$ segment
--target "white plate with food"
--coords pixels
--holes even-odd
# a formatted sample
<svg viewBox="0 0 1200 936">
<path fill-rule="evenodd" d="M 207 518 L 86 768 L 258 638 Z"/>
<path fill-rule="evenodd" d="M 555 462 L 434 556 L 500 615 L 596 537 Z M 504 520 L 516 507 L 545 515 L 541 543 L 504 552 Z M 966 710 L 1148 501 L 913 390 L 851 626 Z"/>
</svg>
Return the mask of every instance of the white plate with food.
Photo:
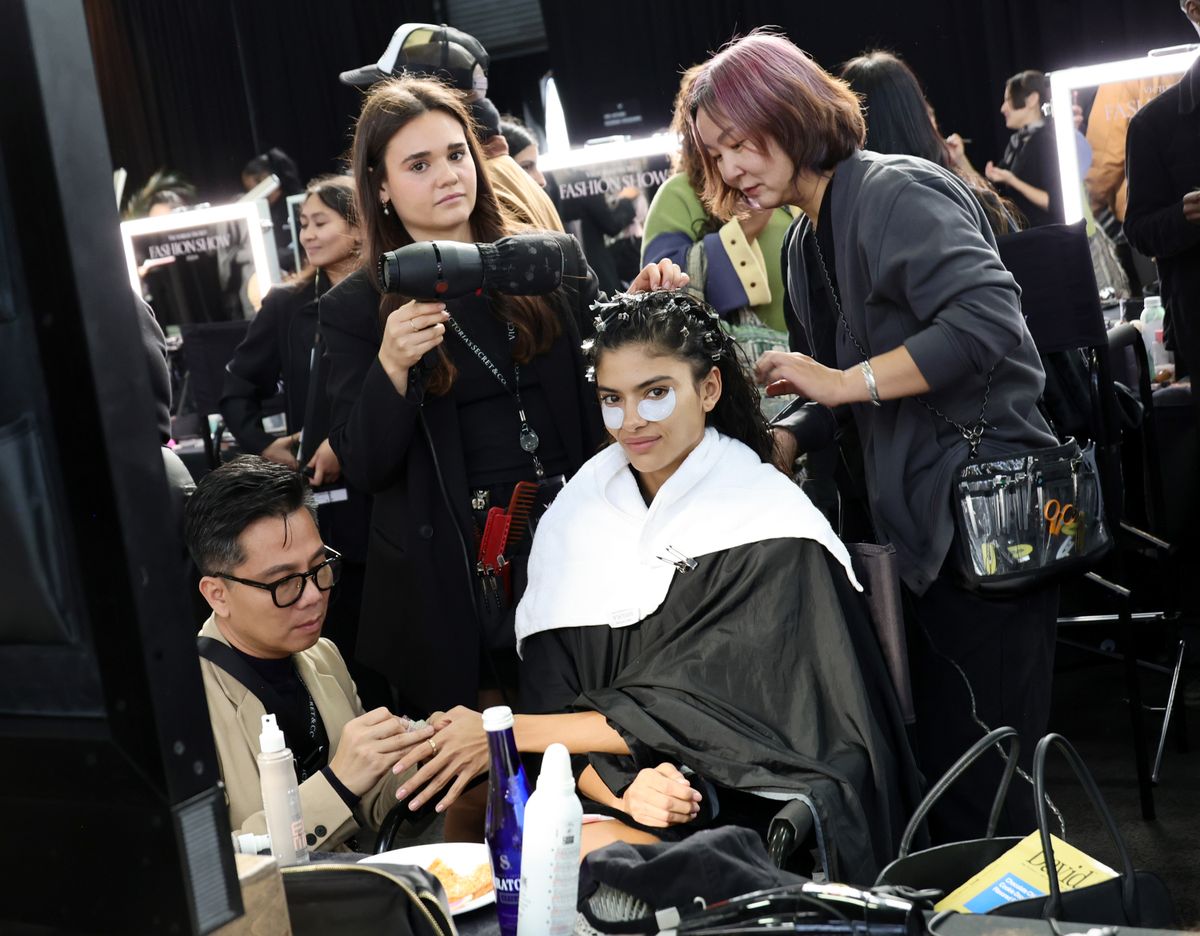
<svg viewBox="0 0 1200 936">
<path fill-rule="evenodd" d="M 493 882 L 487 845 L 480 843 L 435 843 L 392 850 L 361 859 L 360 863 L 382 863 L 416 865 L 434 874 L 442 884 L 447 896 L 452 914 L 456 915 L 466 913 L 495 902 Z"/>
</svg>

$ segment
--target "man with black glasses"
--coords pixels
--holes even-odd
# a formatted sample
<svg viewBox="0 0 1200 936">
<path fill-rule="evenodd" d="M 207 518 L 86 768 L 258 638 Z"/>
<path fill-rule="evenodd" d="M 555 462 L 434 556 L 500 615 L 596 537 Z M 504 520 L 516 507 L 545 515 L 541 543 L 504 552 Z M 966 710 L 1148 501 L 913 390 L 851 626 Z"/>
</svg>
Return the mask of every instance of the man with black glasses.
<svg viewBox="0 0 1200 936">
<path fill-rule="evenodd" d="M 292 469 L 249 455 L 216 469 L 202 480 L 187 505 L 185 527 L 188 548 L 201 573 L 200 590 L 213 612 L 199 632 L 202 675 L 233 829 L 239 833 L 266 833 L 256 757 L 263 713 L 273 712 L 295 757 L 308 847 L 327 850 L 340 846 L 362 826 L 377 828 L 396 801 L 393 793 L 403 778 L 392 775 L 391 768 L 414 744 L 434 744 L 432 728 L 419 727 L 381 707 L 365 714 L 344 662 L 335 646 L 320 636 L 331 593 L 339 576 L 340 555 L 323 543 L 317 527 L 315 502 L 304 478 Z"/>
</svg>

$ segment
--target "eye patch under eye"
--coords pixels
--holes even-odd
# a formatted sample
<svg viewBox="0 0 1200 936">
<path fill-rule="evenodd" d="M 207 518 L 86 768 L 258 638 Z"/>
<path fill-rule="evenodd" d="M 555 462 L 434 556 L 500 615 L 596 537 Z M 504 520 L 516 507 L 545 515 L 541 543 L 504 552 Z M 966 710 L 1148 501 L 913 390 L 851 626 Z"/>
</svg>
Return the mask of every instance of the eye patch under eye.
<svg viewBox="0 0 1200 936">
<path fill-rule="evenodd" d="M 644 399 L 638 403 L 637 410 L 642 419 L 653 422 L 659 422 L 669 418 L 674 411 L 677 401 L 676 394 L 674 388 L 668 388 L 666 394 L 659 399 Z M 604 424 L 611 431 L 618 431 L 624 423 L 624 408 L 620 405 L 612 405 L 602 404 L 601 408 Z"/>
<path fill-rule="evenodd" d="M 644 399 L 639 402 L 637 409 L 640 416 L 647 421 L 658 422 L 665 420 L 672 414 L 676 406 L 676 394 L 674 388 L 669 388 L 664 396 L 658 399 Z"/>
</svg>

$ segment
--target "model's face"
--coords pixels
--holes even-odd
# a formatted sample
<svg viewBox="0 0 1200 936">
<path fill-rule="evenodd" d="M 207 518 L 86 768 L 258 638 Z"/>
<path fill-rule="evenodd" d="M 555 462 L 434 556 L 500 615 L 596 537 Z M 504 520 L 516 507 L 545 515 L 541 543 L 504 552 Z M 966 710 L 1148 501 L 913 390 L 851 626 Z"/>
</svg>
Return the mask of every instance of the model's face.
<svg viewBox="0 0 1200 936">
<path fill-rule="evenodd" d="M 477 190 L 476 170 L 462 125 L 453 116 L 441 111 L 429 111 L 413 119 L 394 135 L 388 143 L 384 156 L 385 178 L 379 189 L 380 201 L 387 201 L 414 241 L 444 239 L 471 241 L 470 218 L 475 206 Z"/>
<path fill-rule="evenodd" d="M 1007 128 L 1013 130 L 1019 130 L 1042 119 L 1040 95 L 1034 92 L 1027 95 L 1024 105 L 1017 107 L 1013 102 L 1010 95 L 1006 92 L 1001 108 L 1001 113 L 1004 117 Z"/>
<path fill-rule="evenodd" d="M 321 592 L 309 578 L 298 601 L 284 609 L 276 606 L 269 591 L 215 576 L 201 578 L 201 590 L 214 612 L 219 628 L 233 646 L 253 656 L 261 658 L 282 658 L 309 648 L 318 641 L 327 610 L 330 591 Z M 317 527 L 307 510 L 301 509 L 284 518 L 263 518 L 249 525 L 238 539 L 245 558 L 236 568 L 223 571 L 235 577 L 263 583 L 271 583 L 288 575 L 309 571 L 325 561 L 327 554 Z"/>
<path fill-rule="evenodd" d="M 312 194 L 304 201 L 299 214 L 300 241 L 310 264 L 320 268 L 332 267 L 347 260 L 353 254 L 358 236 L 357 228 L 349 223 L 340 213 L 329 207 L 318 195 Z"/>
<path fill-rule="evenodd" d="M 721 376 L 716 366 L 697 384 L 690 365 L 676 357 L 654 353 L 647 346 L 632 344 L 602 353 L 596 365 L 596 388 L 608 431 L 615 441 L 621 445 L 634 468 L 643 476 L 644 486 L 653 496 L 703 438 L 707 415 L 715 406 L 721 394 Z"/>
<path fill-rule="evenodd" d="M 547 184 L 546 178 L 537 166 L 539 154 L 537 144 L 531 144 L 517 153 L 513 154 L 513 158 L 524 171 L 528 174 L 544 189 Z"/>
<path fill-rule="evenodd" d="M 696 125 L 701 144 L 715 162 L 725 183 L 731 187 L 740 190 L 751 205 L 763 208 L 777 208 L 795 201 L 795 165 L 773 138 L 767 137 L 762 148 L 732 129 L 725 129 L 714 120 L 704 108 L 697 112 Z"/>
</svg>

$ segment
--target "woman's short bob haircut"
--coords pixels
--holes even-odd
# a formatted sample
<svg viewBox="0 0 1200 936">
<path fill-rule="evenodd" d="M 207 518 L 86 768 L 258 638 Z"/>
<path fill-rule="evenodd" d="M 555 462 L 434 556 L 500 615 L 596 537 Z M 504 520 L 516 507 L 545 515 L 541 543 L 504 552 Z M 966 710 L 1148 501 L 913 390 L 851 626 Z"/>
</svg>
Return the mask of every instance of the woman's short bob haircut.
<svg viewBox="0 0 1200 936">
<path fill-rule="evenodd" d="M 750 141 L 757 149 L 766 150 L 766 139 L 773 138 L 794 163 L 796 171 L 825 172 L 863 146 L 866 130 L 858 99 L 845 82 L 825 72 L 808 55 L 783 36 L 757 30 L 742 38 L 733 40 L 703 66 L 693 82 L 686 106 L 690 127 L 702 155 L 705 172 L 704 199 L 717 217 L 731 217 L 746 208 L 740 192 L 725 183 L 716 164 L 700 144 L 695 124 L 697 112 L 702 108 L 718 126 Z"/>
</svg>

